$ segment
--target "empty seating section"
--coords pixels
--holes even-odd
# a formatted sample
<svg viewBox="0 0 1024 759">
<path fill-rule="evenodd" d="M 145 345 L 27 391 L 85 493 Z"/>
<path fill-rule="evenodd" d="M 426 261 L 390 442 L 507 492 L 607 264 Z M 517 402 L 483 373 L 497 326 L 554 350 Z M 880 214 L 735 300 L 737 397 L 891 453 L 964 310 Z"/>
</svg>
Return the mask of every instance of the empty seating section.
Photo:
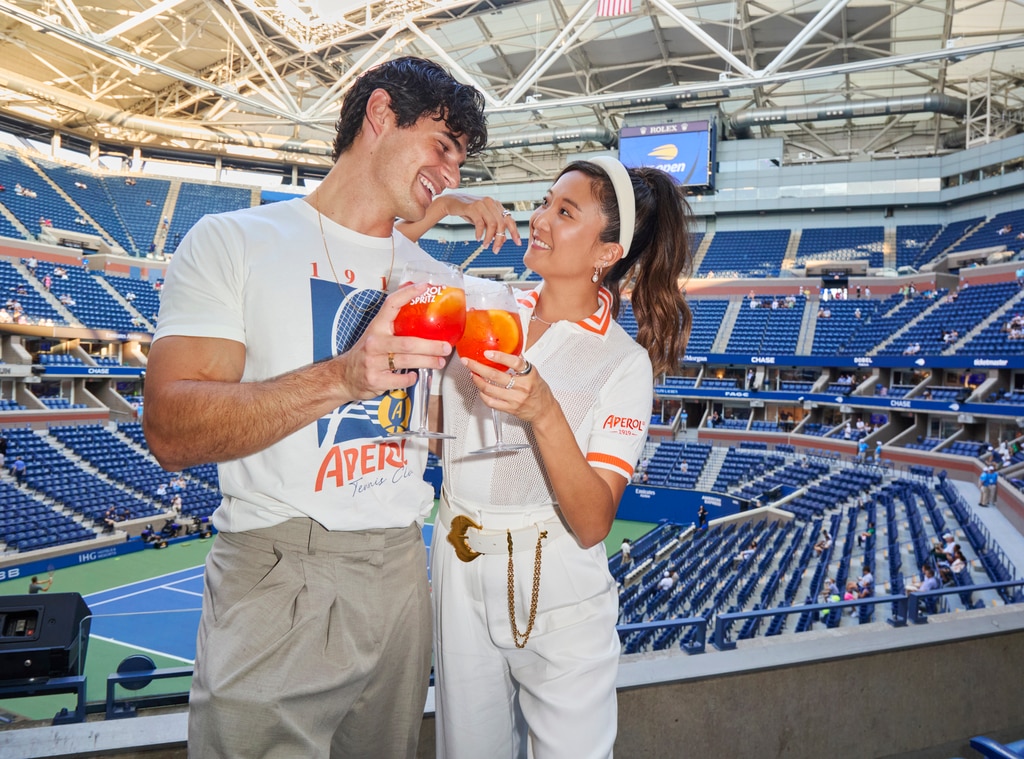
<svg viewBox="0 0 1024 759">
<path fill-rule="evenodd" d="M 27 551 L 69 544 L 96 538 L 96 532 L 70 516 L 19 490 L 12 481 L 0 481 L 0 537 L 8 550 Z"/>
<path fill-rule="evenodd" d="M 469 257 L 479 248 L 479 243 L 474 241 L 451 241 L 429 240 L 422 237 L 419 243 L 424 250 L 435 259 L 461 268 Z"/>
<path fill-rule="evenodd" d="M 111 200 L 112 207 L 122 222 L 130 237 L 136 255 L 144 255 L 154 248 L 161 221 L 163 211 L 171 186 L 170 180 L 142 177 L 133 177 L 130 184 L 121 176 L 103 177 L 103 184 Z M 133 249 L 126 249 L 131 253 Z"/>
<path fill-rule="evenodd" d="M 660 444 L 649 461 L 647 470 L 648 484 L 693 489 L 696 483 L 711 451 L 711 445 L 705 444 L 668 441 Z M 682 472 L 683 462 L 686 462 L 686 471 Z"/>
<path fill-rule="evenodd" d="M 1024 231 L 1024 209 L 997 214 L 975 228 L 950 249 L 949 253 L 955 253 L 994 247 L 1003 247 L 1015 253 L 1024 249 L 1024 238 L 1018 236 Z"/>
<path fill-rule="evenodd" d="M 869 265 L 873 267 L 881 267 L 883 263 L 882 259 L 884 236 L 884 227 L 878 226 L 869 227 L 845 227 L 811 228 L 803 230 L 796 254 L 796 266 L 803 267 L 809 262 L 822 260 L 835 261 L 869 260 Z"/>
<path fill-rule="evenodd" d="M 72 512 L 79 515 L 73 519 L 86 531 L 77 533 L 77 540 L 87 538 L 103 525 L 103 516 L 110 506 L 135 518 L 160 513 L 152 504 L 129 491 L 118 487 L 76 464 L 53 445 L 42 435 L 25 428 L 10 428 L 2 431 L 8 442 L 8 459 L 12 461 L 19 456 L 27 463 L 23 483 L 29 490 L 22 490 L 30 499 L 49 507 L 56 514 Z M 20 551 L 43 546 L 39 544 L 19 545 Z"/>
<path fill-rule="evenodd" d="M 118 276 L 107 274 L 105 279 L 120 295 L 130 302 L 130 306 L 151 322 L 155 322 L 160 306 L 160 293 L 154 286 L 152 282 L 129 277 Z"/>
<path fill-rule="evenodd" d="M 853 300 L 834 300 L 819 304 L 811 354 L 820 355 L 837 354 L 851 337 L 874 317 L 880 310 L 882 302 L 876 299 L 857 299 Z"/>
<path fill-rule="evenodd" d="M 2 304 L 13 317 L 17 308 L 11 301 L 16 301 L 27 320 L 32 324 L 49 320 L 55 325 L 62 326 L 67 325 L 67 321 L 41 293 L 7 259 L 0 259 L 0 292 L 4 295 Z"/>
<path fill-rule="evenodd" d="M 929 245 L 936 237 L 942 228 L 942 224 L 923 224 L 921 225 L 901 225 L 896 228 L 896 267 L 915 266 Z"/>
<path fill-rule="evenodd" d="M 631 337 L 636 338 L 638 327 L 636 319 L 633 313 L 631 302 L 624 299 L 620 302 L 619 314 L 616 319 L 619 324 Z"/>
<path fill-rule="evenodd" d="M 985 221 L 985 217 L 975 217 L 969 219 L 952 222 L 946 225 L 942 230 L 911 264 L 917 268 L 949 250 L 963 237 Z"/>
<path fill-rule="evenodd" d="M 466 271 L 472 273 L 474 269 L 509 268 L 514 272 L 516 279 L 520 279 L 527 270 L 523 260 L 527 244 L 525 238 L 522 246 L 518 246 L 511 240 L 507 240 L 498 253 L 494 253 L 490 247 L 483 248 L 467 264 Z M 470 254 L 480 248 L 480 244 L 475 241 L 470 241 L 467 245 L 470 249 Z M 531 279 L 539 280 L 536 275 L 532 275 Z"/>
<path fill-rule="evenodd" d="M 796 297 L 794 307 L 786 307 L 782 298 L 775 301 L 780 304 L 778 308 L 764 307 L 751 308 L 751 298 L 745 297 L 730 336 L 726 351 L 730 353 L 773 354 L 795 354 L 800 335 L 800 328 L 803 318 L 806 299 L 803 295 Z M 763 304 L 772 300 L 762 296 L 754 300 Z"/>
<path fill-rule="evenodd" d="M 739 449 L 730 447 L 711 489 L 720 492 L 724 492 L 740 483 L 761 475 L 784 464 L 787 459 L 781 455 L 767 455 L 759 451 Z"/>
<path fill-rule="evenodd" d="M 65 306 L 84 326 L 96 329 L 107 329 L 123 332 L 136 330 L 132 315 L 95 279 L 93 274 L 81 267 L 72 266 L 64 267 L 67 275 L 67 279 L 54 275 L 55 264 L 40 261 L 36 270 L 36 276 L 41 279 L 48 274 L 52 278 L 51 293 L 58 298 L 65 294 L 70 295 L 74 302 Z"/>
<path fill-rule="evenodd" d="M 921 312 L 934 305 L 935 301 L 924 297 L 915 297 L 899 301 L 892 310 L 885 311 L 885 305 L 893 301 L 893 298 L 887 299 L 879 310 L 879 315 L 867 321 L 862 328 L 856 331 L 839 352 L 846 355 L 864 355 L 889 338 L 907 323 L 917 317 Z"/>
<path fill-rule="evenodd" d="M 955 298 L 943 297 L 937 305 L 883 349 L 880 353 L 892 355 L 900 354 L 912 343 L 920 344 L 920 354 L 939 355 L 948 350 L 971 330 L 980 324 L 1019 292 L 1019 288 L 1014 281 L 994 284 L 973 286 L 962 290 Z"/>
<path fill-rule="evenodd" d="M 771 277 L 779 275 L 790 236 L 789 230 L 753 230 L 749 231 L 721 231 L 714 234 L 695 276 L 716 277 L 738 276 L 753 277 Z"/>
<path fill-rule="evenodd" d="M 0 201 L 35 238 L 41 233 L 43 220 L 49 221 L 53 227 L 72 230 L 76 228 L 75 220 L 80 213 L 61 196 L 49 181 L 15 155 L 5 151 L 0 151 L 0 176 L 6 189 L 0 196 Z M 28 192 L 19 195 L 18 190 L 19 186 Z"/>
<path fill-rule="evenodd" d="M 133 243 L 130 235 L 118 213 L 118 209 L 106 189 L 104 177 L 78 168 L 68 167 L 38 158 L 32 160 L 67 195 L 76 206 L 82 209 L 84 215 L 76 216 L 74 224 L 70 229 L 100 236 L 103 231 L 112 238 L 130 255 L 138 255 L 139 251 Z"/>
<path fill-rule="evenodd" d="M 192 182 L 182 182 L 178 193 L 163 250 L 167 253 L 173 252 L 189 229 L 205 215 L 237 210 L 252 207 L 252 191 L 246 188 L 203 184 Z"/>
<path fill-rule="evenodd" d="M 710 352 L 715 341 L 729 305 L 729 301 L 724 299 L 691 299 L 689 303 L 693 318 L 691 332 L 686 350 L 687 354 L 694 355 Z"/>
<path fill-rule="evenodd" d="M 0 238 L 21 239 L 26 239 L 26 235 L 21 232 L 7 217 L 0 213 Z M 5 194 L 0 194 L 0 205 L 3 204 Z"/>
<path fill-rule="evenodd" d="M 958 346 L 957 353 L 999 356 L 1020 355 L 1024 354 L 1024 338 L 1019 337 L 1021 333 L 1019 329 L 1012 329 L 1011 320 L 1024 314 L 1024 304 L 1017 300 L 1011 308 L 982 328 L 980 332 Z M 990 288 L 1002 288 L 998 291 L 1005 294 L 1005 300 L 1015 297 L 1020 290 L 1012 283 L 1002 283 L 998 285 L 989 285 Z M 969 293 L 976 288 L 970 288 L 960 293 L 960 299 Z"/>
<path fill-rule="evenodd" d="M 166 508 L 170 505 L 174 492 L 157 493 L 160 486 L 167 486 L 171 478 L 155 461 L 126 440 L 107 429 L 96 425 L 53 427 L 51 433 L 56 439 L 109 478 Z M 208 516 L 220 501 L 220 495 L 201 482 L 187 482 L 187 486 L 177 493 L 182 497 L 182 514 Z"/>
<path fill-rule="evenodd" d="M 932 547 L 947 530 L 953 533 L 968 559 L 968 569 L 945 579 L 945 586 L 961 591 L 937 600 L 923 601 L 929 615 L 958 608 L 980 608 L 1001 599 L 1008 604 L 1023 599 L 1019 590 L 977 590 L 980 583 L 1016 578 L 1016 570 L 948 481 L 940 478 L 939 490 L 945 502 L 940 504 L 932 490 L 933 477 L 882 481 L 881 475 L 866 468 L 830 468 L 818 461 L 809 466 L 821 479 L 783 506 L 796 514 L 793 523 L 760 522 L 722 524 L 699 532 L 665 522 L 634 542 L 632 563 L 623 565 L 618 554 L 608 564 L 620 587 L 619 625 L 701 616 L 712 624 L 718 613 L 779 608 L 819 602 L 829 577 L 842 589 L 867 569 L 875 576 L 870 595 L 902 595 L 908 578 L 921 580 L 920 566 L 935 563 Z M 781 634 L 790 624 L 797 634 L 820 624 L 829 628 L 880 621 L 881 607 L 864 604 L 851 608 L 750 618 L 729 634 L 738 639 Z M 686 647 L 692 633 L 685 628 L 654 627 L 622 633 L 623 654 Z M 668 590 L 657 587 L 666 571 L 679 577 Z M 815 550 L 824 529 L 834 538 L 830 547 Z M 743 559 L 739 552 L 753 545 L 753 554 Z M 874 535 L 865 537 L 870 522 L 875 527 Z M 975 581 L 978 571 L 988 576 Z"/>
</svg>

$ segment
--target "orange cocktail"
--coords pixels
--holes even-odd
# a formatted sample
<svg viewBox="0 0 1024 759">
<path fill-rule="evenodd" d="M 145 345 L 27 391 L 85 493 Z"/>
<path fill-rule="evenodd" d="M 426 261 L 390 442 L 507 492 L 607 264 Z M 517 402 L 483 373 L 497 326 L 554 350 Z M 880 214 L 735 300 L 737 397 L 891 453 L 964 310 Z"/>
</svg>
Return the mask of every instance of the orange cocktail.
<svg viewBox="0 0 1024 759">
<path fill-rule="evenodd" d="M 444 341 L 454 345 L 462 335 L 467 321 L 465 291 L 461 288 L 431 283 L 427 291 L 402 307 L 394 321 L 394 331 L 396 335 L 416 337 Z"/>
<path fill-rule="evenodd" d="M 513 355 L 517 355 L 521 352 L 523 344 L 523 333 L 518 315 L 509 311 L 497 309 L 470 309 L 466 315 L 465 332 L 455 346 L 460 356 L 478 361 L 490 367 L 503 371 L 509 367 L 488 360 L 483 356 L 485 350 L 494 350 Z"/>
</svg>

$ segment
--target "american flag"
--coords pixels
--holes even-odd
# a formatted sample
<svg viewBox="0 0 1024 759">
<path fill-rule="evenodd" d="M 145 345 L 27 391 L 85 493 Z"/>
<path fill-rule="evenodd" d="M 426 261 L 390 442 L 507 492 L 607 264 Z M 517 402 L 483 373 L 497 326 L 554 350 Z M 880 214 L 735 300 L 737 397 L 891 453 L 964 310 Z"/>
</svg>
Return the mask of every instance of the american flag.
<svg viewBox="0 0 1024 759">
<path fill-rule="evenodd" d="M 632 0 L 599 0 L 597 8 L 597 17 L 613 17 L 628 14 L 632 12 Z"/>
</svg>

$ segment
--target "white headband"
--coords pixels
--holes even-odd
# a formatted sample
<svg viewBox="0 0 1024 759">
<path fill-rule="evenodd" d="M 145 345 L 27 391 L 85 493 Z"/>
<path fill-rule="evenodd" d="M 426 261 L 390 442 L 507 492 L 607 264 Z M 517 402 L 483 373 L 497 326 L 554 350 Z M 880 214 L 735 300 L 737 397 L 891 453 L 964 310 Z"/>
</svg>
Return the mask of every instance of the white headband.
<svg viewBox="0 0 1024 759">
<path fill-rule="evenodd" d="M 620 222 L 619 242 L 623 249 L 623 259 L 628 255 L 634 233 L 636 212 L 635 207 L 635 196 L 631 180 L 626 168 L 621 162 L 614 158 L 606 156 L 599 156 L 588 160 L 603 170 L 611 181 L 615 194 L 619 210 Z"/>
</svg>

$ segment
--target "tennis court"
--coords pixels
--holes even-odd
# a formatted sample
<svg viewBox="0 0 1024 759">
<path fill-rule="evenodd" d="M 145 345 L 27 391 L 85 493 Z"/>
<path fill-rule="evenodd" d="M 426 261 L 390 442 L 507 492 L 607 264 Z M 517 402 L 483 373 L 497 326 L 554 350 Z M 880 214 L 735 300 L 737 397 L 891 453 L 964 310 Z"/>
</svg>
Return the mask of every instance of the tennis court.
<svg viewBox="0 0 1024 759">
<path fill-rule="evenodd" d="M 84 671 L 87 679 L 87 699 L 89 703 L 104 702 L 106 697 L 106 679 L 126 657 L 140 653 L 149 656 L 159 668 L 181 667 L 193 664 L 203 588 L 203 563 L 214 540 L 193 539 L 174 544 L 163 550 L 148 549 L 135 553 L 55 571 L 52 592 L 78 592 L 83 596 L 93 615 Z M 58 694 L 21 698 L 0 699 L 0 719 L 50 720 L 61 708 L 75 709 L 75 696 Z M 128 699 L 187 691 L 189 684 L 187 677 L 155 681 L 145 688 L 131 693 L 119 692 L 118 698 Z M 616 521 L 605 543 L 609 555 L 617 551 L 623 537 L 637 538 L 652 527 L 647 523 Z M 21 595 L 27 593 L 28 577 L 0 582 L 0 596 Z M 433 527 L 429 522 L 424 527 L 424 538 L 429 548 Z"/>
</svg>

